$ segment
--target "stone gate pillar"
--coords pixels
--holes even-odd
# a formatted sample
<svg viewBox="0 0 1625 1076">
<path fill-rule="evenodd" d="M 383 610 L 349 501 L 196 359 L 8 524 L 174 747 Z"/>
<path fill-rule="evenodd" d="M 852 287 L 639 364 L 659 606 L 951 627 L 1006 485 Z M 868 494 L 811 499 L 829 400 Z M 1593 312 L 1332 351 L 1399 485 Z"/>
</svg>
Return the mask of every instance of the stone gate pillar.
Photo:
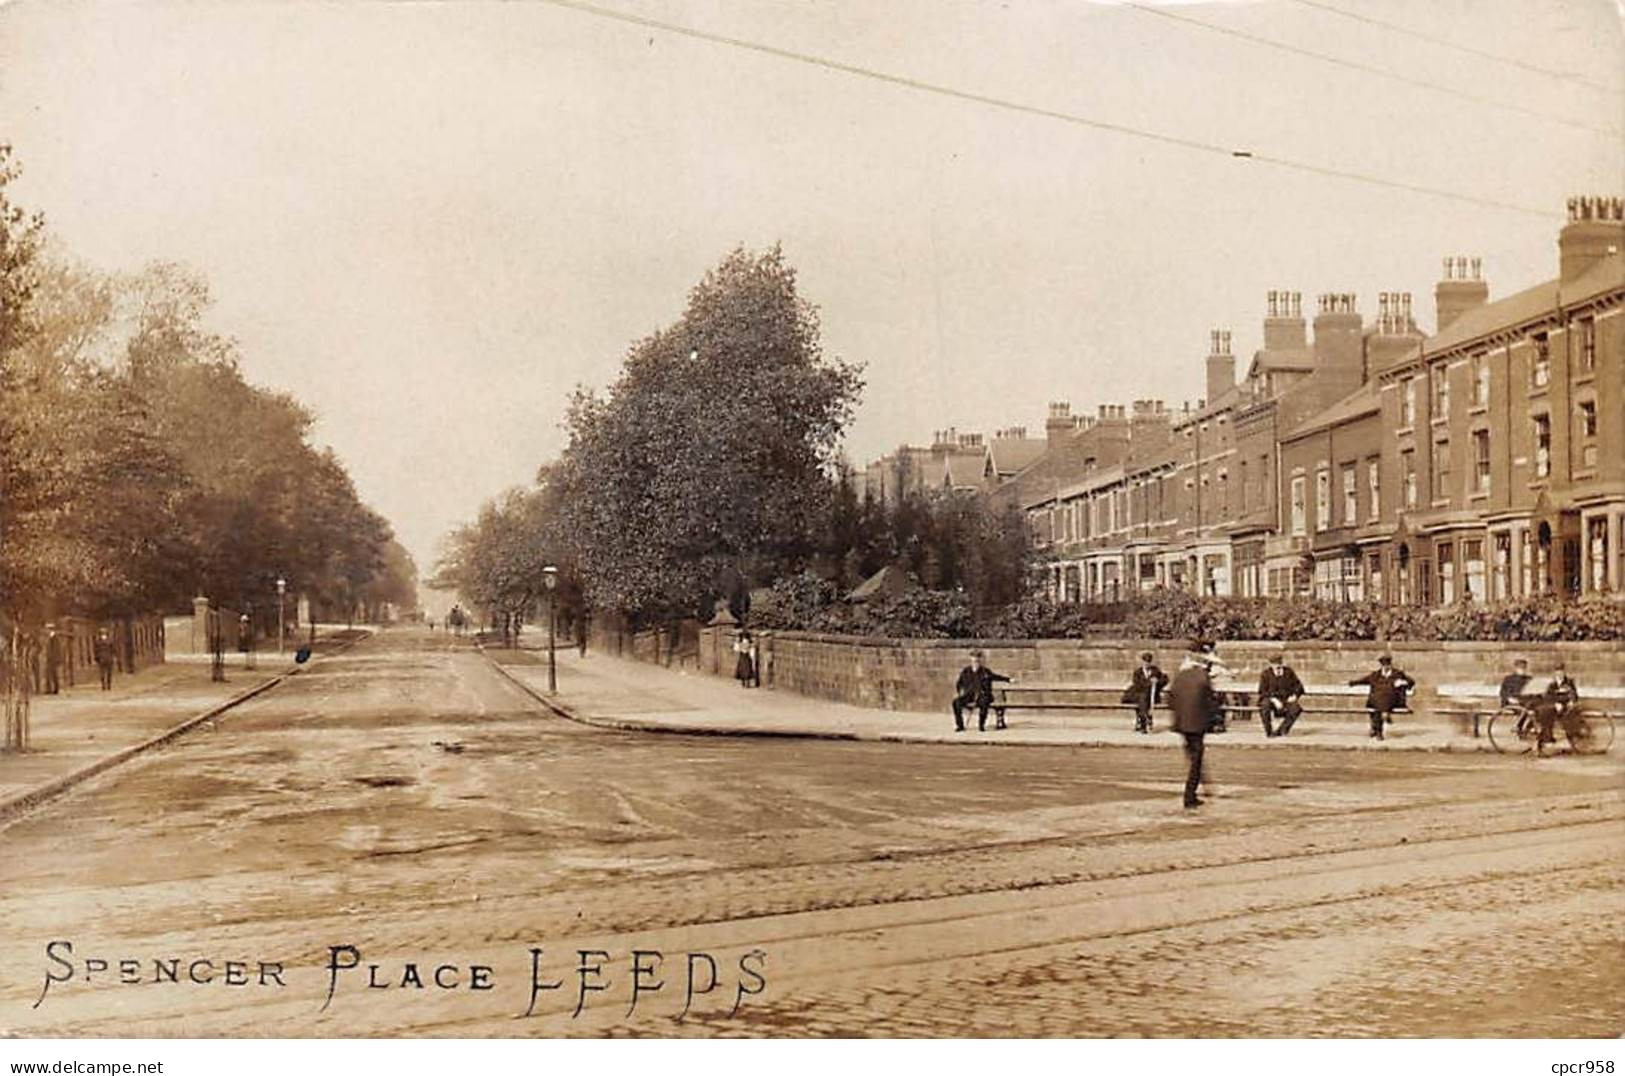
<svg viewBox="0 0 1625 1076">
<path fill-rule="evenodd" d="M 210 601 L 207 597 L 194 597 L 194 610 L 189 651 L 193 653 L 201 653 L 208 650 Z"/>
</svg>

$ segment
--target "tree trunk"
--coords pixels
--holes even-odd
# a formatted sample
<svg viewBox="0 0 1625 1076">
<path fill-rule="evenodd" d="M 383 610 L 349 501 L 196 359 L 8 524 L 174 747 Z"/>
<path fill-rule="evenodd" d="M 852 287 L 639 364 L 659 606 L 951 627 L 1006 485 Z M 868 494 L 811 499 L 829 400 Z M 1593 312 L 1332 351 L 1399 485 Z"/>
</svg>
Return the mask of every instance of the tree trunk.
<svg viewBox="0 0 1625 1076">
<path fill-rule="evenodd" d="M 22 751 L 28 748 L 31 691 L 31 671 L 27 666 L 24 638 L 21 628 L 14 625 L 0 652 L 0 676 L 4 681 L 4 738 L 0 748 L 9 751 Z"/>
</svg>

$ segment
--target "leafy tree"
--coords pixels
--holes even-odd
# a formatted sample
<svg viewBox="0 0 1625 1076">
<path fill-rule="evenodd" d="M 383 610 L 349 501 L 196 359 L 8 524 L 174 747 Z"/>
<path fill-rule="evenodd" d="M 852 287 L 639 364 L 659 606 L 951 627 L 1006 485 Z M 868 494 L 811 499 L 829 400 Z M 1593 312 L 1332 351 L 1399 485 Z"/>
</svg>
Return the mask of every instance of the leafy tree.
<svg viewBox="0 0 1625 1076">
<path fill-rule="evenodd" d="M 736 249 L 693 289 L 681 320 L 634 345 L 607 396 L 578 391 L 566 417 L 570 440 L 558 474 L 559 503 L 587 597 L 596 605 L 641 618 L 693 614 L 724 588 L 724 578 L 766 579 L 813 556 L 826 517 L 839 437 L 852 417 L 862 386 L 859 368 L 822 355 L 815 309 L 797 294 L 794 272 L 777 246 L 762 254 Z"/>
</svg>

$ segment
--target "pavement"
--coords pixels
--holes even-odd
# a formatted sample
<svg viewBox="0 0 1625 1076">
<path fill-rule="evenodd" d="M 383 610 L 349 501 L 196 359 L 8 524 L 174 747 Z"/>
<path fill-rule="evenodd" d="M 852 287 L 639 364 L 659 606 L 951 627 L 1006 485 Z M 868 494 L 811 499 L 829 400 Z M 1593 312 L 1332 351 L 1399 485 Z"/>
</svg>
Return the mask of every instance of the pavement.
<svg viewBox="0 0 1625 1076">
<path fill-rule="evenodd" d="M 270 688 L 298 669 L 290 649 L 285 655 L 257 652 L 255 669 L 245 668 L 243 654 L 228 654 L 225 682 L 212 681 L 209 655 L 182 655 L 129 674 L 116 673 L 112 689 L 102 692 L 94 673 L 56 695 L 35 695 L 30 704 L 30 748 L 24 752 L 0 752 L 0 821 L 163 742 Z M 317 656 L 364 634 L 337 627 L 318 628 Z"/>
<path fill-rule="evenodd" d="M 948 743 L 970 746 L 1102 746 L 1171 750 L 1183 747 L 1166 710 L 1154 714 L 1156 730 L 1148 736 L 1134 732 L 1132 714 L 1047 713 L 1013 710 L 1007 714 L 1007 729 L 995 730 L 991 713 L 987 732 L 977 731 L 973 720 L 965 733 L 956 732 L 946 701 L 940 714 L 869 709 L 767 688 L 744 689 L 730 679 L 589 652 L 584 658 L 573 650 L 557 652 L 557 695 L 547 695 L 546 650 L 488 648 L 484 651 L 505 673 L 564 716 L 599 727 L 644 731 L 899 742 Z M 1397 715 L 1382 741 L 1369 739 L 1364 713 L 1338 717 L 1307 716 L 1299 720 L 1288 737 L 1265 738 L 1255 719 L 1232 724 L 1230 731 L 1208 737 L 1210 748 L 1248 747 L 1278 751 L 1303 748 L 1372 751 L 1494 751 L 1488 740 L 1458 733 L 1446 723 Z"/>
</svg>

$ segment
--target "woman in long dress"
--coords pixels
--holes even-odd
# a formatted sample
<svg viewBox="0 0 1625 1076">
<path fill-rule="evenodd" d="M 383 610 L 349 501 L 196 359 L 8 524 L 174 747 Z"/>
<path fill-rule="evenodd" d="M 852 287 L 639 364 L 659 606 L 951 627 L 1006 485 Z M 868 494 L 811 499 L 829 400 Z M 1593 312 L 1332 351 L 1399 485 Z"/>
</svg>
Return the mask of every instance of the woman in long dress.
<svg viewBox="0 0 1625 1076">
<path fill-rule="evenodd" d="M 754 644 L 749 633 L 743 630 L 738 633 L 734 647 L 737 657 L 736 662 L 735 677 L 745 689 L 754 686 L 755 672 L 753 657 Z"/>
</svg>

